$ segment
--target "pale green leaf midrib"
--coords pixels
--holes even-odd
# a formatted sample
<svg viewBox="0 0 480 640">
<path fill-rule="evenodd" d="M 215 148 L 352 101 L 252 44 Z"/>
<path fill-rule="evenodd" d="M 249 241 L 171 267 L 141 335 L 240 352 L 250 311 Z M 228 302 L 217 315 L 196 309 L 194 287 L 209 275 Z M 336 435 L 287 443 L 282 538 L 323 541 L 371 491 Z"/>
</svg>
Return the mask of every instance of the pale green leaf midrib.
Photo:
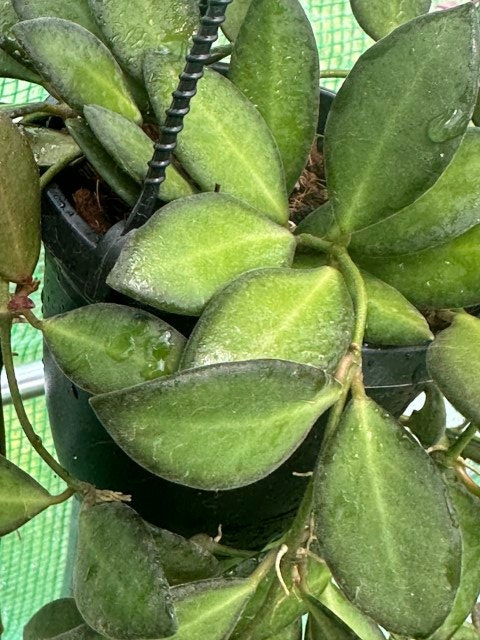
<svg viewBox="0 0 480 640">
<path fill-rule="evenodd" d="M 363 162 L 363 170 L 356 181 L 358 187 L 343 218 L 348 223 L 355 218 L 357 211 L 362 211 L 364 207 L 360 206 L 365 195 L 368 196 L 371 191 L 371 180 L 372 176 L 381 175 L 383 168 L 382 155 L 390 139 L 397 136 L 398 128 L 398 123 L 402 124 L 409 120 L 408 107 L 412 103 L 411 94 L 417 94 L 417 88 L 424 86 L 424 82 L 421 80 L 425 74 L 426 69 L 430 63 L 428 59 L 423 58 L 416 71 L 408 89 L 396 103 L 394 108 L 389 111 L 383 126 L 382 133 L 376 137 L 378 143 L 376 146 L 376 150 L 368 157 L 368 161 Z"/>
<path fill-rule="evenodd" d="M 227 147 L 233 157 L 233 162 L 238 161 L 240 168 L 234 171 L 243 171 L 258 186 L 259 190 L 272 204 L 275 212 L 286 213 L 287 207 L 281 207 L 272 195 L 271 190 L 262 178 L 259 171 L 252 171 L 251 162 L 250 157 L 241 153 L 240 145 L 235 145 L 235 141 L 227 134 L 219 119 L 215 117 L 215 113 L 203 108 L 202 103 L 198 102 L 198 111 L 203 121 L 207 121 L 210 127 L 220 135 L 220 138 Z M 283 165 L 279 156 L 273 159 L 281 168 Z"/>
</svg>

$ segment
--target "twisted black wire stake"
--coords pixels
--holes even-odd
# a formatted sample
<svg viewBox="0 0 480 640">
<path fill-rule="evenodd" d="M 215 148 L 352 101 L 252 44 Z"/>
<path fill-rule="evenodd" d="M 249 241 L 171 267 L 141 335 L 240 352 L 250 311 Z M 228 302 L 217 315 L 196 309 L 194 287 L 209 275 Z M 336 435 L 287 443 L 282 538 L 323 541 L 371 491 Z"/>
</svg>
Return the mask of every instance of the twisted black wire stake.
<svg viewBox="0 0 480 640">
<path fill-rule="evenodd" d="M 154 213 L 158 196 L 160 185 L 164 182 L 166 169 L 171 162 L 171 155 L 177 144 L 177 136 L 183 128 L 183 120 L 189 109 L 190 101 L 195 94 L 198 81 L 203 77 L 205 63 L 209 58 L 212 45 L 218 38 L 218 29 L 225 19 L 225 14 L 227 7 L 233 0 L 208 0 L 208 4 L 201 2 L 202 9 L 206 4 L 206 11 L 201 18 L 199 31 L 193 36 L 193 45 L 191 51 L 186 57 L 186 64 L 183 71 L 180 75 L 180 81 L 178 87 L 172 94 L 173 100 L 168 110 L 165 122 L 161 128 L 160 136 L 155 146 L 153 157 L 149 164 L 149 169 L 143 185 L 142 191 L 126 223 L 123 234 L 144 224 Z"/>
</svg>

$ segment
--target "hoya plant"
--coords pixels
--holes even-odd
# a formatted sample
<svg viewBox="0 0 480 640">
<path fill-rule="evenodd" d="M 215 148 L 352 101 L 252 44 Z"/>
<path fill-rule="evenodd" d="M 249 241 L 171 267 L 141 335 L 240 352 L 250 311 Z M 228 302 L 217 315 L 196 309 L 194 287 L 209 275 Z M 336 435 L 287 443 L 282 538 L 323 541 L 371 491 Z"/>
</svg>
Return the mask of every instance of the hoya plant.
<svg viewBox="0 0 480 640">
<path fill-rule="evenodd" d="M 178 640 L 287 640 L 333 638 L 479 638 L 478 610 L 473 610 L 480 591 L 480 492 L 467 459 L 479 462 L 480 372 L 480 129 L 476 128 L 480 46 L 477 10 L 473 2 L 431 13 L 429 0 L 350 0 L 358 22 L 377 42 L 362 55 L 335 96 L 323 135 L 317 136 L 320 78 L 340 73 L 321 67 L 311 26 L 298 0 L 162 0 L 1 0 L 1 74 L 37 82 L 47 88 L 53 100 L 34 105 L 0 107 L 0 328 L 2 357 L 19 420 L 31 445 L 66 484 L 61 495 L 53 495 L 5 457 L 4 434 L 0 462 L 0 534 L 9 534 L 47 508 L 76 496 L 81 502 L 72 592 L 42 608 L 24 628 L 24 640 L 153 640 L 170 636 Z M 22 403 L 15 374 L 10 333 L 15 322 L 27 322 L 42 334 L 50 354 L 74 386 L 91 394 L 90 405 L 111 437 L 133 461 L 156 476 L 192 489 L 192 500 L 176 507 L 188 512 L 200 490 L 217 495 L 254 485 L 281 468 L 325 417 L 325 433 L 316 464 L 296 475 L 306 476 L 304 495 L 288 525 L 257 548 L 239 549 L 222 543 L 222 533 L 198 530 L 192 539 L 152 524 L 128 505 L 130 497 L 115 486 L 93 486 L 62 466 L 37 436 Z M 117 232 L 98 276 L 132 305 L 101 301 L 41 320 L 29 296 L 40 285 L 33 277 L 41 245 L 41 190 L 68 170 L 83 175 L 87 163 L 99 189 L 107 186 Z M 426 354 L 430 381 L 413 391 L 425 393 L 425 405 L 410 416 L 390 414 L 366 394 L 361 353 L 366 345 L 382 349 L 410 348 Z M 463 423 L 446 430 L 445 397 L 464 417 Z M 191 334 L 182 336 L 180 317 L 194 318 Z M 220 24 L 230 44 L 212 48 Z M 211 65 L 229 54 L 228 72 Z"/>
</svg>

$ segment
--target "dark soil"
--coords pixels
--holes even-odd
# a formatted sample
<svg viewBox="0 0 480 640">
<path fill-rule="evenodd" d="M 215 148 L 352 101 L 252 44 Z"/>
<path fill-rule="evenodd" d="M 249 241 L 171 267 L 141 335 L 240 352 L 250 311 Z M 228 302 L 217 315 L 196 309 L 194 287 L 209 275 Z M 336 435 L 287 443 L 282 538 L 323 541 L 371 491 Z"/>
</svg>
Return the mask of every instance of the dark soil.
<svg viewBox="0 0 480 640">
<path fill-rule="evenodd" d="M 323 155 L 317 148 L 316 143 L 312 148 L 307 164 L 290 197 L 290 217 L 291 221 L 297 224 L 311 212 L 316 209 L 327 201 L 328 197 L 325 179 L 324 162 Z"/>
</svg>

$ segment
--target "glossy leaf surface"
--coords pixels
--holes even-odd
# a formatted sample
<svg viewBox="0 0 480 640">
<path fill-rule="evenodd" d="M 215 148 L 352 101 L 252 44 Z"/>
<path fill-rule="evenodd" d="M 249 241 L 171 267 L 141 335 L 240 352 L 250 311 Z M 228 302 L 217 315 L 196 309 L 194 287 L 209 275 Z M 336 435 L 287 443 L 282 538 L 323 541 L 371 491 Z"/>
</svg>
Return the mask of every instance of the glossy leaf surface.
<svg viewBox="0 0 480 640">
<path fill-rule="evenodd" d="M 406 425 L 410 430 L 420 441 L 426 449 L 437 444 L 445 432 L 447 419 L 446 412 L 445 400 L 443 395 L 434 383 L 429 383 L 424 387 L 425 401 L 421 409 L 413 411 Z"/>
<path fill-rule="evenodd" d="M 469 122 L 475 101 L 479 71 L 478 29 L 475 7 L 469 3 L 451 10 L 429 14 L 404 25 L 377 43 L 363 54 L 340 89 L 330 111 L 325 133 L 325 157 L 328 189 L 339 228 L 345 233 L 361 229 L 389 216 L 410 204 L 434 184 L 449 163 L 458 147 Z M 457 69 L 462 69 L 461 80 Z"/>
<path fill-rule="evenodd" d="M 203 191 L 214 191 L 217 184 L 222 192 L 236 197 L 251 205 L 281 224 L 285 224 L 288 217 L 288 208 L 284 172 L 279 152 L 273 136 L 264 120 L 255 107 L 231 82 L 208 67 L 197 88 L 197 94 L 191 104 L 189 113 L 184 122 L 184 128 L 178 138 L 176 155 L 187 172 L 199 185 Z M 171 94 L 178 84 L 178 64 L 172 64 L 170 57 L 160 54 L 152 54 L 146 58 L 145 69 L 146 85 L 158 120 L 163 122 L 166 108 L 170 106 Z"/>
<path fill-rule="evenodd" d="M 114 57 L 107 48 L 98 38 L 76 23 L 58 18 L 43 17 L 25 21 L 14 26 L 13 32 L 34 62 L 37 71 L 51 85 L 58 96 L 73 108 L 81 112 L 85 104 L 97 104 L 111 109 L 137 122 L 141 121 L 141 115 L 130 94 L 123 74 Z"/>
<path fill-rule="evenodd" d="M 480 223 L 480 188 L 476 177 L 480 172 L 480 128 L 470 128 L 466 133 L 461 144 L 451 163 L 433 186 L 413 204 L 384 220 L 353 234 L 349 247 L 353 252 L 371 255 L 385 255 L 408 254 L 437 245 L 462 234 L 472 227 Z"/>
<path fill-rule="evenodd" d="M 427 352 L 427 364 L 429 372 L 447 398 L 464 417 L 480 425 L 480 370 L 478 366 L 480 361 L 480 320 L 467 314 L 457 314 L 451 326 L 438 334 Z"/>
<path fill-rule="evenodd" d="M 331 581 L 322 592 L 318 593 L 312 590 L 315 597 L 329 610 L 341 620 L 362 640 L 382 640 L 384 636 L 379 627 L 367 616 L 354 606 Z"/>
<path fill-rule="evenodd" d="M 37 165 L 43 167 L 48 167 L 60 161 L 76 152 L 80 155 L 81 153 L 80 149 L 72 137 L 54 129 L 49 129 L 45 127 L 27 126 L 21 128 L 22 133 L 24 134 L 32 150 Z"/>
<path fill-rule="evenodd" d="M 389 34 L 393 30 L 402 24 L 419 16 L 428 13 L 431 4 L 431 0 L 390 0 L 386 2 L 383 0 L 350 0 L 351 8 L 356 19 L 365 32 L 374 39 L 378 40 Z"/>
<path fill-rule="evenodd" d="M 287 231 L 242 202 L 227 195 L 215 194 L 200 194 L 173 202 L 159 210 L 144 226 L 130 235 L 123 248 L 116 264 L 107 279 L 108 284 L 118 291 L 157 308 L 184 314 L 198 315 L 213 295 L 240 274 L 251 269 L 262 267 L 289 266 L 293 257 L 295 243 L 292 235 Z"/>
<path fill-rule="evenodd" d="M 306 640 L 356 640 L 358 637 L 345 623 L 326 607 L 313 597 L 307 595 L 304 598 L 308 606 L 309 611 L 306 635 Z"/>
<path fill-rule="evenodd" d="M 55 17 L 71 21 L 80 25 L 98 37 L 102 37 L 99 29 L 89 9 L 88 0 L 75 0 L 75 2 L 58 0 L 11 0 L 16 13 L 21 20 L 26 20 L 44 17 Z"/>
<path fill-rule="evenodd" d="M 424 637 L 436 630 L 450 611 L 458 588 L 461 557 L 461 540 L 457 523 L 453 516 L 442 477 L 429 457 L 388 414 L 371 400 L 365 397 L 352 401 L 348 406 L 337 429 L 323 446 L 314 491 L 316 530 L 325 558 L 336 581 L 354 604 L 388 630 L 410 637 Z"/>
<path fill-rule="evenodd" d="M 162 569 L 157 548 L 144 522 L 131 508 L 121 503 L 107 503 L 82 509 L 79 516 L 78 541 L 74 580 L 74 595 L 79 611 L 89 626 L 99 633 L 118 640 L 129 640 L 166 637 L 175 633 L 177 626 L 170 590 Z"/>
<path fill-rule="evenodd" d="M 163 0 L 160 6 L 156 0 L 88 0 L 92 10 L 115 55 L 128 70 L 138 79 L 142 79 L 142 66 L 145 53 L 152 50 L 161 50 L 166 48 L 178 52 L 180 57 L 185 56 L 188 51 L 189 40 L 197 26 L 199 17 L 198 4 L 195 0 Z"/>
<path fill-rule="evenodd" d="M 316 134 L 319 105 L 319 63 L 317 46 L 311 24 L 298 0 L 255 0 L 250 7 L 234 45 L 230 65 L 229 78 L 249 99 L 261 113 L 277 142 L 284 167 L 288 193 L 293 189 L 305 166 Z"/>
<path fill-rule="evenodd" d="M 250 6 L 252 0 L 235 0 L 227 9 L 225 22 L 222 26 L 222 29 L 229 40 L 234 41 L 237 37 L 243 22 Z"/>
<path fill-rule="evenodd" d="M 72 118 L 66 120 L 66 125 L 70 134 L 80 147 L 91 165 L 119 197 L 125 202 L 133 208 L 140 192 L 138 184 L 125 173 L 117 164 L 99 142 L 85 121 L 80 118 Z"/>
<path fill-rule="evenodd" d="M 261 269 L 250 272 L 238 278 L 219 293 L 208 306 L 194 329 L 182 357 L 181 368 L 188 368 L 235 360 L 239 361 L 260 358 L 273 358 L 293 361 L 318 367 L 333 373 L 350 344 L 354 325 L 353 305 L 345 283 L 340 273 L 331 266 L 318 269 L 299 270 L 287 269 Z"/>
<path fill-rule="evenodd" d="M 336 401 L 341 386 L 329 376 L 315 368 L 279 360 L 256 360 L 249 362 L 225 363 L 189 370 L 130 389 L 94 397 L 91 403 L 97 415 L 114 439 L 128 455 L 150 471 L 167 479 L 192 487 L 210 490 L 230 489 L 247 485 L 266 476 L 288 458 L 304 439 L 317 418 Z"/>
<path fill-rule="evenodd" d="M 37 262 L 40 249 L 40 190 L 38 170 L 31 150 L 27 142 L 7 115 L 0 114 L 0 147 L 2 151 L 0 167 L 0 279 L 20 283 L 30 278 Z"/>
<path fill-rule="evenodd" d="M 410 304 L 406 298 L 395 289 L 382 281 L 372 276 L 366 272 L 362 272 L 368 299 L 368 310 L 365 340 L 371 344 L 385 346 L 404 346 L 420 344 L 433 340 L 433 336 L 425 319 L 414 306 Z"/>
<path fill-rule="evenodd" d="M 55 503 L 55 499 L 39 484 L 28 474 L 2 456 L 0 456 L 0 501 L 2 506 L 0 514 L 0 536 L 7 534 L 20 527 L 49 506 Z"/>
<path fill-rule="evenodd" d="M 57 639 L 57 636 L 84 624 L 84 620 L 80 614 L 73 598 L 61 598 L 45 605 L 32 617 L 25 627 L 23 633 L 23 640 L 44 640 Z"/>
<path fill-rule="evenodd" d="M 406 255 L 377 257 L 357 256 L 357 262 L 366 270 L 397 289 L 418 308 L 458 308 L 472 306 L 480 303 L 480 280 L 478 276 L 478 268 L 480 257 L 480 225 L 477 225 L 462 235 L 441 245 Z"/>
<path fill-rule="evenodd" d="M 82 307 L 44 320 L 42 324 L 42 331 L 50 351 L 65 375 L 81 388 L 93 393 L 103 393 L 127 387 L 173 373 L 176 369 L 186 339 L 166 322 L 142 310 L 117 304 L 99 303 Z"/>
<path fill-rule="evenodd" d="M 162 566 L 169 584 L 174 585 L 213 577 L 219 573 L 219 562 L 210 552 L 194 541 L 186 539 L 175 533 L 149 525 L 149 529 L 157 546 Z"/>
<path fill-rule="evenodd" d="M 457 515 L 462 535 L 462 564 L 460 584 L 454 603 L 453 608 L 442 625 L 433 635 L 430 640 L 448 640 L 460 627 L 466 620 L 473 608 L 480 594 L 480 565 L 478 561 L 480 554 L 480 500 L 471 494 L 455 476 L 453 472 L 449 471 L 446 478 L 450 497 Z"/>
<path fill-rule="evenodd" d="M 250 581 L 244 580 L 232 580 L 216 579 L 218 580 L 202 581 L 172 588 L 172 593 L 178 618 L 179 625 L 177 633 L 173 636 L 171 640 L 223 640 L 229 636 L 242 611 L 252 594 L 254 588 Z"/>
<path fill-rule="evenodd" d="M 98 140 L 123 170 L 138 183 L 143 183 L 148 169 L 148 163 L 152 158 L 154 147 L 154 143 L 139 125 L 119 114 L 106 108 L 93 105 L 89 105 L 84 108 L 84 114 L 88 123 Z M 193 194 L 195 190 L 172 164 L 166 169 L 166 180 L 161 186 L 159 195 L 162 200 L 168 201 Z"/>
</svg>

